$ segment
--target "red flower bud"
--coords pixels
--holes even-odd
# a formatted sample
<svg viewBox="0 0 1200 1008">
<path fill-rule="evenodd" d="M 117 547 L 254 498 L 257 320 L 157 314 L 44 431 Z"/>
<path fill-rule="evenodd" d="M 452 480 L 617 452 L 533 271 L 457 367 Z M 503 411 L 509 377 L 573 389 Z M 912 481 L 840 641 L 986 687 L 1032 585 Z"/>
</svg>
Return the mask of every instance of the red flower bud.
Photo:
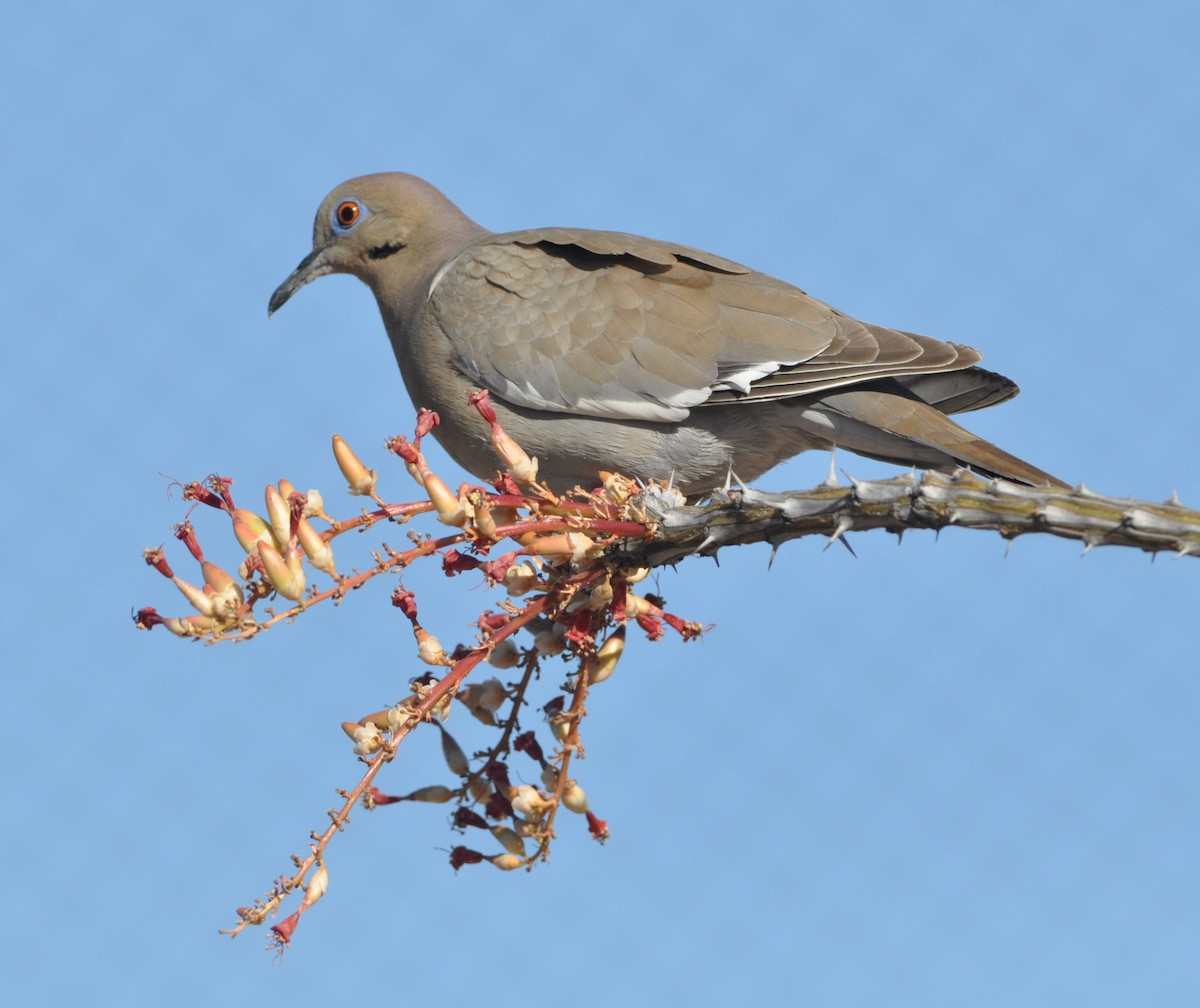
<svg viewBox="0 0 1200 1008">
<path fill-rule="evenodd" d="M 497 418 L 494 407 L 490 403 L 488 390 L 480 389 L 468 395 L 468 404 L 474 407 L 488 424 L 496 424 Z"/>
<path fill-rule="evenodd" d="M 443 555 L 442 564 L 444 573 L 449 577 L 461 573 L 479 568 L 483 563 L 477 559 L 452 548 Z"/>
<path fill-rule="evenodd" d="M 457 871 L 461 866 L 469 864 L 478 864 L 484 860 L 483 854 L 462 846 L 457 846 L 450 851 L 450 863 L 453 869 Z"/>
<path fill-rule="evenodd" d="M 153 607 L 144 607 L 132 615 L 136 628 L 148 630 L 155 626 L 160 625 L 165 621 L 157 612 Z"/>
<path fill-rule="evenodd" d="M 196 560 L 203 562 L 204 558 L 203 552 L 196 538 L 194 527 L 186 521 L 174 526 L 175 537 L 184 543 Z"/>
<path fill-rule="evenodd" d="M 453 825 L 459 828 L 473 827 L 487 829 L 487 824 L 483 817 L 468 807 L 460 807 L 455 810 L 453 818 Z"/>
<path fill-rule="evenodd" d="M 513 747 L 515 751 L 528 753 L 526 754 L 539 763 L 544 762 L 544 755 L 539 743 L 537 741 L 533 731 L 528 731 L 516 737 L 513 741 Z"/>
<path fill-rule="evenodd" d="M 174 578 L 174 573 L 166 559 L 165 554 L 161 547 L 146 549 L 143 554 L 146 563 L 154 568 L 165 577 L 170 578 Z"/>
<path fill-rule="evenodd" d="M 416 624 L 417 610 L 414 593 L 401 587 L 397 587 L 393 592 L 391 598 L 392 604 L 403 612 L 403 614 Z"/>
<path fill-rule="evenodd" d="M 502 786 L 508 786 L 510 782 L 508 769 L 506 764 L 500 761 L 494 760 L 484 766 L 482 772 L 492 783 Z"/>
<path fill-rule="evenodd" d="M 440 423 L 440 419 L 439 414 L 426 408 L 422 407 L 418 411 L 418 418 L 414 436 L 414 440 L 418 441 Z"/>
<path fill-rule="evenodd" d="M 606 820 L 600 820 L 591 810 L 585 813 L 587 819 L 589 831 L 598 842 L 603 843 L 611 836 Z"/>
</svg>

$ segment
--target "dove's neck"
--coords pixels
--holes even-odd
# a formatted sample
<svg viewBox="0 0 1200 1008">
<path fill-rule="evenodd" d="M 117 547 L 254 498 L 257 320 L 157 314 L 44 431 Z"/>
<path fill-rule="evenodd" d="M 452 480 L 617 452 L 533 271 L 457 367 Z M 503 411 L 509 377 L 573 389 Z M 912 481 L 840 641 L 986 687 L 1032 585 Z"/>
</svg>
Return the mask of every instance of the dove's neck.
<svg viewBox="0 0 1200 1008">
<path fill-rule="evenodd" d="M 489 232 L 466 217 L 446 221 L 435 233 L 423 234 L 420 247 L 407 248 L 379 263 L 368 280 L 389 326 L 403 323 L 425 309 L 430 292 L 436 281 L 463 250 Z"/>
</svg>

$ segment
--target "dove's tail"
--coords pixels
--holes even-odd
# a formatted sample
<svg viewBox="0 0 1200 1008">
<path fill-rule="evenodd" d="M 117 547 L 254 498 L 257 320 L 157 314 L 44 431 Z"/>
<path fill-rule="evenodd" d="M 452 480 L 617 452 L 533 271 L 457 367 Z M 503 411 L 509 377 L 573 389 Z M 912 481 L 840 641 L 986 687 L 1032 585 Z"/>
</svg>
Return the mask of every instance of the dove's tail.
<svg viewBox="0 0 1200 1008">
<path fill-rule="evenodd" d="M 1000 477 L 1034 486 L 1045 485 L 1067 488 L 1068 484 L 967 431 L 939 409 L 915 398 L 879 390 L 855 390 L 825 396 L 805 408 L 804 417 L 813 433 L 847 450 L 886 462 L 942 469 L 965 466 L 987 477 Z"/>
</svg>

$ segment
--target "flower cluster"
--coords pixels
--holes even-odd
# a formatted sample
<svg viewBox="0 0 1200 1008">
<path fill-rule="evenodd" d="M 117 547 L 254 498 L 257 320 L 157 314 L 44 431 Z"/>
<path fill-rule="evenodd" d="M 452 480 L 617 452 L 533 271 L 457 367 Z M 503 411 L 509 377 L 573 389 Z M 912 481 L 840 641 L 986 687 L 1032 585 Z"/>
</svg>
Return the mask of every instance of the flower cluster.
<svg viewBox="0 0 1200 1008">
<path fill-rule="evenodd" d="M 162 626 L 178 636 L 210 642 L 247 639 L 324 601 L 336 601 L 381 574 L 397 574 L 421 559 L 437 558 L 446 576 L 469 576 L 502 593 L 499 605 L 479 615 L 474 639 L 448 649 L 422 623 L 415 594 L 398 584 L 390 600 L 412 627 L 416 656 L 429 670 L 412 678 L 409 693 L 396 704 L 341 724 L 365 770 L 321 834 L 314 832 L 308 857 L 294 856 L 294 871 L 278 879 L 265 896 L 238 911 L 239 921 L 227 934 L 267 922 L 292 892 L 304 893 L 296 912 L 271 928 L 273 945 L 287 947 L 300 919 L 328 888 L 327 847 L 357 804 L 372 809 L 405 802 L 453 805 L 450 827 L 464 837 L 449 853 L 454 870 L 487 861 L 501 870 L 528 869 L 547 857 L 560 810 L 583 817 L 590 835 L 603 843 L 609 832 L 571 772 L 572 759 L 583 753 L 580 733 L 588 690 L 611 677 L 624 648 L 630 621 L 654 641 L 669 627 L 690 641 L 702 628 L 664 611 L 661 599 L 633 591 L 648 572 L 611 559 L 611 544 L 653 535 L 653 525 L 637 505 L 637 487 L 618 475 L 603 474 L 603 487 L 561 497 L 537 482 L 537 464 L 500 427 L 484 392 L 470 400 L 491 428 L 492 443 L 504 466 L 491 488 L 464 484 L 455 492 L 428 467 L 420 442 L 438 422 L 437 414 L 421 410 L 412 440 L 399 435 L 386 442 L 423 491 L 421 501 L 387 504 L 377 495 L 378 472 L 367 468 L 341 437 L 333 436 L 333 454 L 353 496 L 368 498 L 377 506 L 345 519 L 332 518 L 317 490 L 301 493 L 285 479 L 265 489 L 262 514 L 235 505 L 229 479 L 217 476 L 183 486 L 184 499 L 223 513 L 243 554 L 235 576 L 206 558 L 190 519 L 175 527 L 176 536 L 200 567 L 200 584 L 178 577 L 160 546 L 145 552 L 146 563 L 173 582 L 194 612 L 165 617 L 146 607 L 133 616 L 140 628 Z M 396 758 L 401 741 L 417 729 L 438 731 L 451 780 L 389 796 L 374 783 L 382 768 Z M 403 523 L 429 513 L 450 530 L 442 536 L 410 534 L 411 548 L 399 552 L 382 545 L 368 569 L 339 573 L 332 548 L 337 536 L 382 522 Z M 489 743 L 469 755 L 445 725 L 455 706 L 492 732 Z M 546 658 L 562 656 L 569 670 L 557 695 L 535 706 L 531 697 Z M 533 728 L 521 716 L 540 708 L 545 727 Z M 493 675 L 467 680 L 485 662 Z M 290 604 L 278 611 L 270 604 L 279 598 Z M 318 574 L 327 584 L 309 584 Z"/>
</svg>

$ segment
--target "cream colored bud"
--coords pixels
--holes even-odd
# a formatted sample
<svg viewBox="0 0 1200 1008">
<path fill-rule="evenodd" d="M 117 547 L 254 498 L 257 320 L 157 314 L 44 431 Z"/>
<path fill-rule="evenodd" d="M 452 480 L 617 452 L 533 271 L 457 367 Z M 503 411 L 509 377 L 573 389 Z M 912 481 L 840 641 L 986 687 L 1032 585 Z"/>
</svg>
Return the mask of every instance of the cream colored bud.
<svg viewBox="0 0 1200 1008">
<path fill-rule="evenodd" d="M 436 509 L 438 520 L 445 524 L 455 527 L 461 527 L 467 522 L 468 512 L 463 503 L 436 474 L 426 470 L 422 474 L 426 492 Z"/>
<path fill-rule="evenodd" d="M 510 854 L 522 857 L 526 856 L 526 847 L 523 839 L 511 829 L 502 825 L 494 825 L 489 828 L 493 835 Z"/>
<path fill-rule="evenodd" d="M 625 647 L 625 627 L 622 626 L 612 633 L 605 641 L 589 664 L 588 671 L 588 682 L 593 685 L 604 681 L 613 674 Z"/>
<path fill-rule="evenodd" d="M 328 888 L 328 872 L 324 864 L 320 864 L 309 880 L 305 888 L 305 894 L 302 901 L 302 907 L 309 907 L 320 899 L 326 892 Z"/>
<path fill-rule="evenodd" d="M 598 611 L 604 609 L 613 601 L 614 593 L 610 577 L 606 577 L 592 589 L 588 599 L 588 607 L 594 611 Z"/>
<path fill-rule="evenodd" d="M 626 594 L 625 605 L 625 610 L 627 618 L 634 619 L 641 615 L 647 614 L 652 611 L 650 604 L 644 599 L 630 592 Z"/>
<path fill-rule="evenodd" d="M 404 797 L 408 800 L 429 803 L 446 803 L 454 797 L 455 792 L 449 788 L 441 785 L 433 785 L 420 788 Z"/>
<path fill-rule="evenodd" d="M 493 425 L 491 438 L 493 447 L 504 463 L 505 467 L 518 482 L 529 484 L 535 483 L 537 479 L 538 465 L 536 458 L 532 458 L 505 432 L 499 426 Z"/>
<path fill-rule="evenodd" d="M 583 815 L 588 809 L 588 804 L 586 794 L 582 788 L 572 779 L 568 779 L 565 783 L 561 796 L 562 805 L 572 812 Z"/>
<path fill-rule="evenodd" d="M 504 853 L 506 854 L 494 855 L 489 859 L 493 865 L 503 871 L 510 871 L 520 867 L 523 863 L 523 859 L 511 853 Z"/>
<path fill-rule="evenodd" d="M 555 767 L 551 765 L 546 767 L 542 770 L 541 777 L 542 785 L 548 791 L 552 792 L 556 789 L 559 773 Z"/>
<path fill-rule="evenodd" d="M 270 527 L 265 520 L 255 513 L 244 509 L 238 509 L 233 512 L 233 528 L 235 536 L 242 547 L 247 553 L 255 552 L 257 543 L 264 540 L 273 541 Z"/>
<path fill-rule="evenodd" d="M 537 789 L 529 785 L 521 785 L 516 788 L 516 794 L 511 800 L 514 811 L 525 819 L 536 822 L 545 816 L 550 807 L 550 803 L 543 797 Z"/>
<path fill-rule="evenodd" d="M 552 733 L 556 740 L 564 743 L 570 734 L 575 719 L 564 713 L 553 716 L 549 721 L 549 726 Z"/>
<path fill-rule="evenodd" d="M 288 549 L 286 562 L 272 543 L 260 540 L 258 548 L 264 571 L 271 585 L 280 595 L 292 601 L 298 601 L 303 597 L 306 584 L 298 550 Z"/>
<path fill-rule="evenodd" d="M 348 494 L 361 496 L 373 496 L 378 476 L 377 472 L 366 467 L 340 435 L 334 434 L 332 441 L 333 451 L 339 468 L 348 484 Z"/>
<path fill-rule="evenodd" d="M 291 516 L 290 507 L 274 485 L 268 484 L 265 489 L 265 500 L 267 516 L 275 543 L 280 550 L 286 549 L 291 540 Z"/>
<path fill-rule="evenodd" d="M 451 663 L 437 638 L 420 629 L 418 633 L 418 656 L 421 661 L 432 666 L 444 666 Z"/>
<path fill-rule="evenodd" d="M 553 559 L 569 559 L 572 563 L 577 564 L 600 555 L 604 548 L 586 535 L 576 532 L 565 532 L 539 536 L 525 547 L 528 553 Z"/>
<path fill-rule="evenodd" d="M 509 596 L 518 597 L 525 594 L 537 585 L 537 571 L 531 563 L 524 561 L 510 566 L 504 576 L 504 582 Z"/>
<path fill-rule="evenodd" d="M 203 561 L 201 565 L 206 582 L 213 590 L 209 596 L 215 615 L 221 616 L 226 615 L 237 609 L 244 601 L 244 593 L 241 585 L 221 568 L 207 561 Z"/>
<path fill-rule="evenodd" d="M 183 618 L 169 617 L 164 619 L 163 626 L 172 633 L 177 636 L 186 638 L 203 636 L 220 625 L 220 621 L 212 617 L 200 615 L 194 615 Z"/>
<path fill-rule="evenodd" d="M 311 524 L 307 517 L 301 517 L 297 525 L 297 538 L 300 545 L 313 567 L 332 577 L 337 577 L 332 548 Z"/>
<path fill-rule="evenodd" d="M 483 501 L 473 502 L 473 519 L 475 527 L 484 538 L 494 540 L 498 538 L 496 521 L 492 509 Z"/>
<path fill-rule="evenodd" d="M 354 722 L 342 722 L 343 731 L 354 741 L 354 752 L 361 755 L 370 755 L 379 749 L 382 745 L 383 740 L 379 729 L 373 724 L 369 723 L 365 725 Z"/>
<path fill-rule="evenodd" d="M 173 576 L 172 581 L 188 601 L 201 615 L 210 617 L 215 615 L 215 608 L 212 596 L 201 589 L 185 581 L 177 576 Z"/>
<path fill-rule="evenodd" d="M 318 489 L 311 488 L 307 491 L 306 498 L 306 502 L 302 510 L 302 515 L 307 518 L 316 517 L 325 517 L 324 503 L 323 496 Z"/>
<path fill-rule="evenodd" d="M 218 566 L 208 561 L 201 561 L 201 567 L 205 580 L 214 590 L 219 592 L 232 586 L 236 586 L 237 582 L 226 572 Z"/>
<path fill-rule="evenodd" d="M 359 725 L 373 724 L 382 731 L 386 731 L 390 729 L 389 718 L 392 709 L 386 709 L 364 716 L 357 721 Z"/>
<path fill-rule="evenodd" d="M 627 573 L 625 577 L 627 584 L 635 584 L 644 580 L 649 576 L 651 569 L 647 567 L 641 567 Z"/>
<path fill-rule="evenodd" d="M 407 701 L 402 701 L 386 712 L 386 724 L 387 730 L 394 732 L 405 728 L 416 716 L 413 712 L 411 697 Z"/>
</svg>

